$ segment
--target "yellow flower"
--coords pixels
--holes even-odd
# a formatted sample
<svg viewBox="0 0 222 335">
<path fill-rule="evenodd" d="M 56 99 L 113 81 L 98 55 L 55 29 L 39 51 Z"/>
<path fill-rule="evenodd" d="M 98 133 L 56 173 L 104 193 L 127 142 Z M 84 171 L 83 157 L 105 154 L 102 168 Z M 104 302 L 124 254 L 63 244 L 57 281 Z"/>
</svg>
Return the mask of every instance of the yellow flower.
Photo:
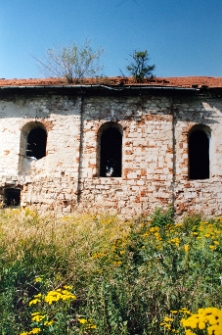
<svg viewBox="0 0 222 335">
<path fill-rule="evenodd" d="M 39 315 L 41 313 L 37 311 L 38 312 L 35 312 L 31 313 L 31 316 Z"/>
<path fill-rule="evenodd" d="M 183 308 L 179 310 L 179 312 L 185 314 L 190 315 L 191 314 L 189 310 L 187 308 Z"/>
<path fill-rule="evenodd" d="M 178 247 L 180 242 L 180 239 L 176 237 L 176 238 L 171 239 L 170 238 L 169 243 L 176 244 L 174 245 Z"/>
<path fill-rule="evenodd" d="M 40 284 L 43 280 L 44 279 L 40 276 L 41 277 L 36 277 L 35 280 L 36 283 L 40 282 Z"/>
<path fill-rule="evenodd" d="M 185 332 L 185 335 L 195 335 L 197 334 L 193 332 L 189 329 L 188 328 Z"/>
<path fill-rule="evenodd" d="M 44 322 L 44 326 L 50 326 L 55 322 L 52 320 L 50 321 L 46 321 Z"/>
<path fill-rule="evenodd" d="M 87 324 L 87 329 L 96 329 L 97 328 L 95 324 L 89 324 L 88 326 Z"/>
<path fill-rule="evenodd" d="M 222 329 L 221 325 L 214 325 L 209 327 L 208 328 L 208 334 L 210 335 L 214 334 L 215 335 L 222 335 Z"/>
<path fill-rule="evenodd" d="M 88 323 L 87 322 L 87 320 L 83 318 L 81 318 L 77 320 L 82 324 Z"/>
<path fill-rule="evenodd" d="M 189 248 L 189 245 L 185 245 L 184 248 L 185 252 L 188 252 Z"/>
<path fill-rule="evenodd" d="M 189 327 L 195 329 L 197 326 L 199 320 L 198 319 L 194 313 L 192 316 L 191 316 L 187 319 L 181 319 L 181 323 L 183 327 Z"/>
<path fill-rule="evenodd" d="M 171 310 L 170 312 L 173 314 L 177 314 L 179 312 L 176 310 Z"/>
<path fill-rule="evenodd" d="M 34 299 L 29 302 L 29 306 L 34 305 L 42 301 L 39 299 Z"/>
<path fill-rule="evenodd" d="M 41 332 L 41 329 L 39 328 L 34 328 L 27 334 L 37 334 Z"/>
<path fill-rule="evenodd" d="M 198 325 L 199 329 L 201 330 L 205 329 L 206 325 L 205 325 L 204 321 L 200 321 Z"/>
<path fill-rule="evenodd" d="M 212 251 L 216 249 L 216 246 L 214 245 L 210 245 L 210 247 L 209 247 Z"/>
<path fill-rule="evenodd" d="M 208 335 L 222 335 L 222 310 L 220 310 L 214 307 L 208 307 L 206 308 L 202 308 L 198 309 L 198 313 L 197 314 L 193 314 L 187 319 L 182 319 L 181 321 L 181 325 L 186 328 L 187 328 L 185 334 L 188 335 L 197 334 L 192 332 L 189 328 L 195 329 L 202 330 L 206 329 Z"/>
<path fill-rule="evenodd" d="M 41 322 L 45 317 L 45 315 L 42 315 L 39 314 L 32 316 L 32 321 L 35 322 Z"/>
<path fill-rule="evenodd" d="M 174 320 L 172 318 L 166 317 L 164 319 L 165 322 L 172 322 Z"/>
<path fill-rule="evenodd" d="M 72 290 L 73 288 L 73 286 L 69 285 L 64 285 L 63 287 L 67 290 Z"/>
</svg>

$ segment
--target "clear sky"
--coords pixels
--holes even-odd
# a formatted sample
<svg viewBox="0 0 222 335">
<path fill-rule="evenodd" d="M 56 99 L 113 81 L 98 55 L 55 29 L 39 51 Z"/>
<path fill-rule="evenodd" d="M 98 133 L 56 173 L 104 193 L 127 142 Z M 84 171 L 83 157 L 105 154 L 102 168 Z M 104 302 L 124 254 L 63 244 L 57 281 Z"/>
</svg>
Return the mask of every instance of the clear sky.
<svg viewBox="0 0 222 335">
<path fill-rule="evenodd" d="M 156 64 L 154 75 L 158 77 L 201 75 L 208 76 L 222 76 L 222 0 L 0 0 L 0 78 L 32 78 L 43 77 L 31 55 L 44 59 L 45 50 L 54 46 L 64 46 L 74 42 L 82 45 L 86 39 L 91 39 L 91 45 L 95 48 L 104 47 L 105 53 L 100 60 L 104 67 L 102 74 L 108 76 L 116 76 L 121 75 L 120 69 L 127 75 L 125 68 L 130 54 L 135 50 L 143 51 L 147 48 L 150 58 L 150 65 Z"/>
</svg>

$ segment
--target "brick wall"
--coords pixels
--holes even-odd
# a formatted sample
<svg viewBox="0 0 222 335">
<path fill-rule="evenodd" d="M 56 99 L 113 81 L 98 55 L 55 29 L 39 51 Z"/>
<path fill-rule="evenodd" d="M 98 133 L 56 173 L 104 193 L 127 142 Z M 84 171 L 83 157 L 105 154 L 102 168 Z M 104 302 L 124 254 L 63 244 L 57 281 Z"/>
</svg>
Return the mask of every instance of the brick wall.
<svg viewBox="0 0 222 335">
<path fill-rule="evenodd" d="M 95 94 L 35 93 L 34 87 L 32 93 L 8 94 L 0 98 L 0 171 L 1 179 L 0 195 L 3 202 L 5 187 L 21 188 L 21 206 L 33 205 L 42 210 L 50 208 L 68 213 L 74 210 L 82 210 L 99 211 L 108 210 L 126 217 L 152 212 L 155 207 L 166 207 L 173 204 L 179 216 L 188 211 L 202 211 L 209 215 L 221 213 L 222 139 L 221 119 L 222 105 L 220 98 L 208 96 L 171 94 L 155 94 L 151 93 L 135 94 Z M 202 180 L 189 180 L 188 144 L 189 132 L 196 123 L 208 126 L 210 130 L 210 178 Z M 100 130 L 107 123 L 115 124 L 122 133 L 122 177 L 100 177 Z M 33 160 L 26 156 L 27 134 L 35 123 L 43 125 L 47 133 L 47 155 L 39 160 Z"/>
</svg>

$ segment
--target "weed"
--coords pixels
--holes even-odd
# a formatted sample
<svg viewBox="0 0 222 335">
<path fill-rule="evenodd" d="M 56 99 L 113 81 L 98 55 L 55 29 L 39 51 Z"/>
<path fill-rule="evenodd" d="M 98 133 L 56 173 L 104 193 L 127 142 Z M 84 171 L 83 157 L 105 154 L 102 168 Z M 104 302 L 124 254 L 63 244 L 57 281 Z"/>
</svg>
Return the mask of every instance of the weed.
<svg viewBox="0 0 222 335">
<path fill-rule="evenodd" d="M 57 335 L 72 334 L 145 335 L 177 333 L 181 335 L 198 334 L 206 334 L 211 323 L 205 321 L 205 330 L 190 327 L 186 322 L 180 323 L 181 319 L 189 320 L 189 316 L 199 313 L 199 309 L 214 308 L 221 310 L 222 293 L 221 289 L 222 267 L 222 218 L 204 220 L 199 216 L 187 217 L 179 223 L 174 224 L 171 208 L 165 212 L 159 209 L 150 218 L 142 217 L 132 222 L 122 222 L 116 217 L 84 214 L 59 218 L 42 216 L 30 209 L 20 210 L 6 210 L 0 212 L 1 223 L 0 228 L 0 333 L 5 335 L 34 334 L 53 334 Z M 75 293 L 70 286 L 75 287 Z"/>
</svg>

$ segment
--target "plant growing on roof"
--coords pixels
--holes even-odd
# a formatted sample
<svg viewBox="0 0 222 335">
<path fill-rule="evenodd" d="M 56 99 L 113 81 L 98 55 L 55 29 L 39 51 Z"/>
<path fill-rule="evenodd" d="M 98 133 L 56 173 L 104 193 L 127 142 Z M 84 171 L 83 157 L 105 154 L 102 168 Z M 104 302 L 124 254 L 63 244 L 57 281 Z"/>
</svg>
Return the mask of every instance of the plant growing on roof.
<svg viewBox="0 0 222 335">
<path fill-rule="evenodd" d="M 152 71 L 154 70 L 155 66 L 156 65 L 148 65 L 149 57 L 148 51 L 147 50 L 143 51 L 136 51 L 136 49 L 132 55 L 130 55 L 133 59 L 133 60 L 130 64 L 126 66 L 126 68 L 136 81 L 137 82 L 142 82 L 144 78 L 151 77 L 152 75 Z"/>
<path fill-rule="evenodd" d="M 99 61 L 100 57 L 104 51 L 101 47 L 95 50 L 91 47 L 89 39 L 87 39 L 83 45 L 78 45 L 74 43 L 68 46 L 65 46 L 61 48 L 50 48 L 46 50 L 45 60 L 43 60 L 33 57 L 36 59 L 41 72 L 46 76 L 61 77 L 65 77 L 69 83 L 75 82 L 79 82 L 85 77 L 91 77 L 96 76 L 98 72 L 102 70 L 102 66 L 100 66 Z"/>
</svg>

